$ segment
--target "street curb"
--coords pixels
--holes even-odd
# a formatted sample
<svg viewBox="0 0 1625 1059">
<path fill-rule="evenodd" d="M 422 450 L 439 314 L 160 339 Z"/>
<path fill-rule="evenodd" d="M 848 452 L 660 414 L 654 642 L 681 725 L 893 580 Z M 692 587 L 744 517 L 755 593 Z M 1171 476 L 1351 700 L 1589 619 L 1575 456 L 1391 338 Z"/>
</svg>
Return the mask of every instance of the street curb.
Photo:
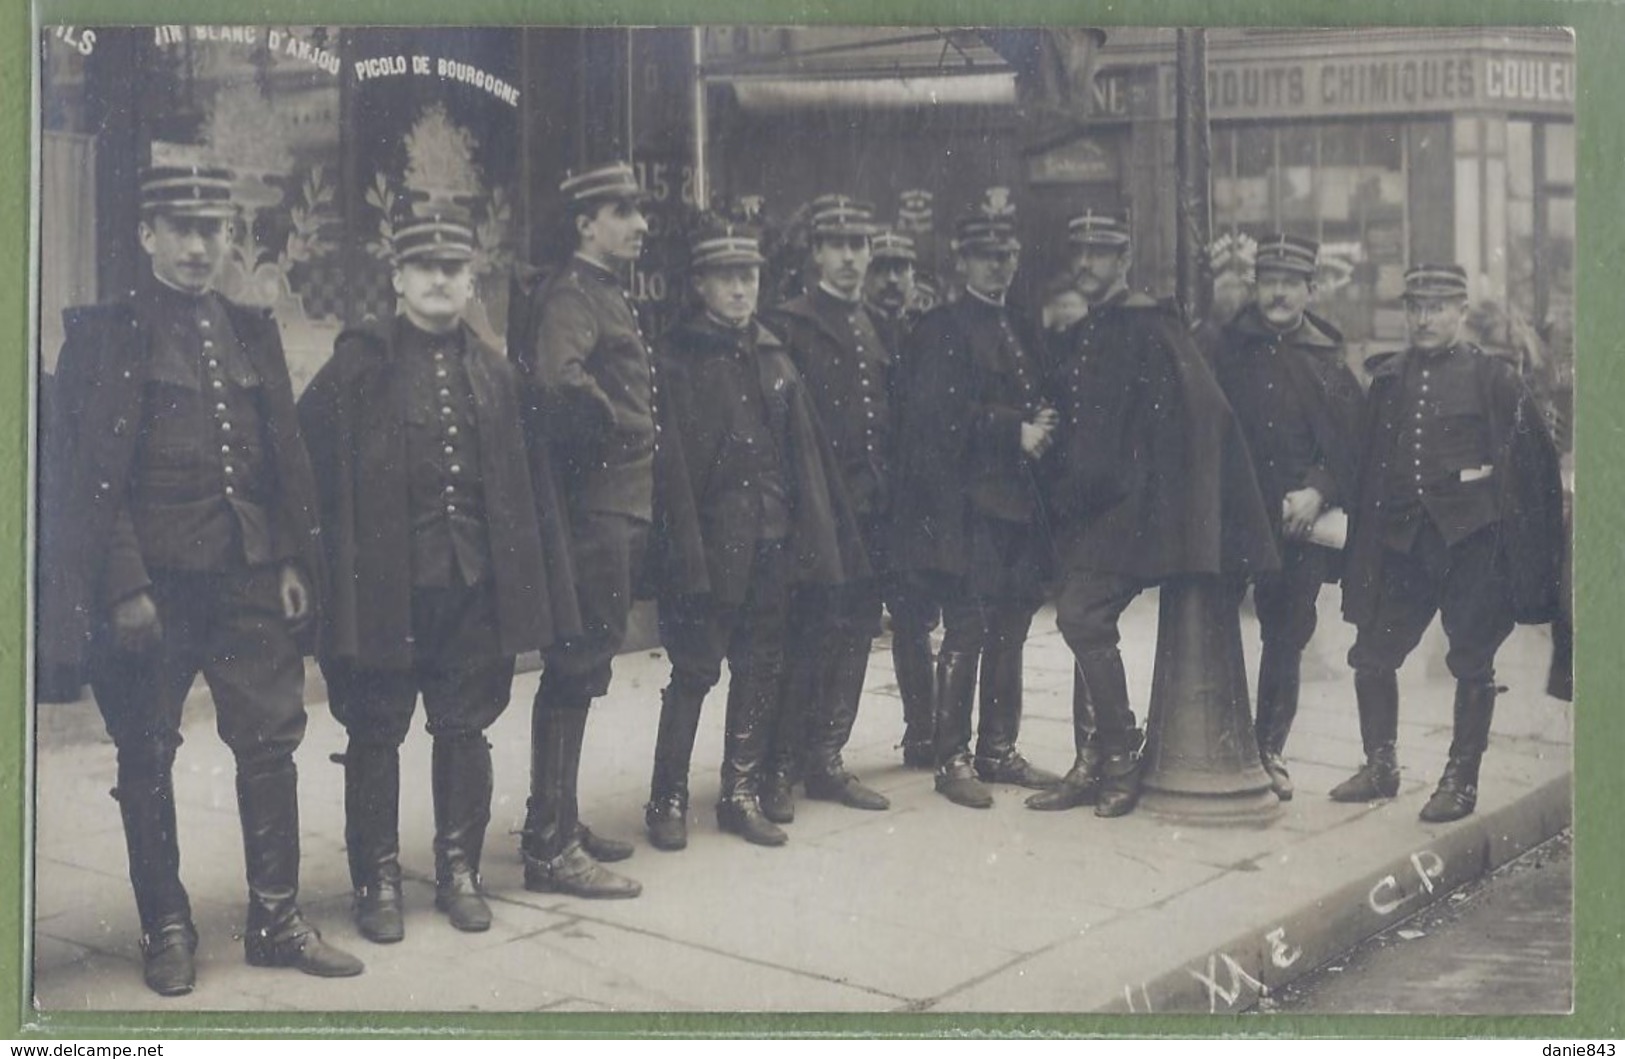
<svg viewBox="0 0 1625 1059">
<path fill-rule="evenodd" d="M 1239 1013 L 1255 1007 L 1258 1001 L 1342 955 L 1355 946 L 1439 900 L 1461 886 L 1483 876 L 1572 825 L 1573 775 L 1567 772 L 1501 808 L 1453 824 L 1430 840 L 1420 831 L 1415 849 L 1361 875 L 1358 879 L 1302 902 L 1286 914 L 1271 914 L 1210 953 L 1199 954 L 1142 983 L 1124 986 L 1118 995 L 1098 998 L 1084 1009 L 1102 1013 Z M 1213 894 L 1200 892 L 1180 899 L 1212 906 Z"/>
</svg>

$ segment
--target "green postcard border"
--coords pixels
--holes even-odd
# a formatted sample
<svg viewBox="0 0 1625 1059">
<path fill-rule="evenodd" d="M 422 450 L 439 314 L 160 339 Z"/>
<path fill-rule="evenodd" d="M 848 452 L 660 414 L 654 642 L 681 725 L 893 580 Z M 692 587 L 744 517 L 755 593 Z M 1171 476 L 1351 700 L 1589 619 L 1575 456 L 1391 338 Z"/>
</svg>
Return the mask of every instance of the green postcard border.
<svg viewBox="0 0 1625 1059">
<path fill-rule="evenodd" d="M 736 22 L 973 25 L 978 23 L 1136 25 L 1566 25 L 1576 29 L 1578 78 L 1578 322 L 1578 478 L 1584 483 L 1576 507 L 1577 630 L 1576 809 L 1575 1013 L 1566 1017 L 1233 1016 L 693 1015 L 242 1014 L 238 1013 L 36 1015 L 27 1003 L 24 971 L 25 811 L 30 779 L 26 746 L 29 666 L 26 594 L 31 340 L 31 239 L 33 41 L 28 0 L 0 4 L 0 142 L 8 145 L 0 172 L 0 231 L 15 251 L 0 256 L 0 346 L 17 352 L 0 358 L 0 466 L 14 468 L 0 485 L 0 540 L 10 540 L 12 563 L 0 577 L 0 611 L 14 617 L 0 626 L 0 699 L 16 705 L 0 725 L 0 848 L 16 853 L 0 884 L 0 1037 L 101 1038 L 412 1036 L 456 1031 L 461 1037 L 954 1036 L 968 1033 L 1019 1036 L 1489 1037 L 1577 1042 L 1625 1035 L 1625 812 L 1625 769 L 1617 764 L 1625 736 L 1625 713 L 1606 700 L 1625 680 L 1625 626 L 1616 602 L 1625 565 L 1620 513 L 1625 511 L 1625 466 L 1607 455 L 1617 436 L 1612 411 L 1625 402 L 1625 369 L 1611 353 L 1625 329 L 1625 301 L 1618 289 L 1625 267 L 1625 216 L 1613 205 L 1625 201 L 1625 113 L 1611 113 L 1608 100 L 1625 100 L 1625 4 L 1536 0 L 1235 0 L 1151 0 L 1060 3 L 1040 0 L 704 0 L 467 0 L 457 8 L 461 24 L 675 24 Z M 40 23 L 85 25 L 172 22 L 433 24 L 446 12 L 438 0 L 147 0 L 39 0 Z"/>
</svg>

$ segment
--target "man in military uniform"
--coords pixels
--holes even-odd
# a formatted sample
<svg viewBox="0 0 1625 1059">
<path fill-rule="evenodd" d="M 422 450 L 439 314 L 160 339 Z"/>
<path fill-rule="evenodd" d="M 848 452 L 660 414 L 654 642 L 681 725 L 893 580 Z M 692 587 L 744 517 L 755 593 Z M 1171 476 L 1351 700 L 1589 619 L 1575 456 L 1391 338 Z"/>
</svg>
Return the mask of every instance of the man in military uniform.
<svg viewBox="0 0 1625 1059">
<path fill-rule="evenodd" d="M 686 847 L 689 764 L 701 707 L 727 659 L 730 671 L 721 793 L 716 809 L 719 826 L 758 845 L 781 846 L 788 836 L 762 812 L 758 797 L 779 702 L 790 592 L 794 585 L 832 586 L 866 571 L 862 542 L 839 485 L 836 465 L 802 381 L 784 345 L 755 320 L 763 260 L 754 231 L 714 219 L 697 230 L 691 245 L 692 281 L 703 308 L 668 332 L 660 346 L 662 448 L 657 457 L 657 512 L 654 569 L 661 602 L 660 621 L 673 672 L 663 700 L 646 823 L 654 846 L 672 851 Z"/>
<path fill-rule="evenodd" d="M 548 653 L 533 711 L 531 791 L 522 845 L 527 889 L 593 898 L 636 897 L 642 886 L 603 868 L 599 862 L 630 856 L 631 845 L 605 840 L 580 823 L 576 783 L 590 702 L 608 692 L 612 660 L 624 643 L 634 590 L 640 579 L 649 542 L 655 442 L 654 391 L 650 354 L 621 274 L 639 258 L 649 226 L 640 206 L 643 197 L 630 165 L 620 162 L 568 176 L 559 187 L 570 222 L 570 260 L 538 291 L 532 336 L 516 344 L 520 367 L 532 390 L 532 458 L 539 474 L 556 474 L 566 507 L 582 630 L 558 642 Z"/>
<path fill-rule="evenodd" d="M 557 625 L 570 626 L 575 601 L 569 584 L 550 584 L 521 428 L 518 382 L 511 363 L 480 340 L 463 320 L 473 289 L 474 234 L 466 213 L 454 207 L 418 206 L 396 220 L 393 278 L 402 311 L 389 323 L 346 331 L 298 403 L 302 426 L 316 472 L 329 584 L 319 653 L 334 715 L 345 725 L 345 827 L 358 928 L 370 941 L 391 943 L 404 937 L 398 831 L 399 751 L 421 693 L 433 742 L 431 780 L 434 809 L 436 905 L 459 931 L 488 930 L 492 914 L 481 892 L 480 864 L 493 787 L 490 746 L 483 734 L 508 705 L 516 655 L 548 644 Z M 565 616 L 554 622 L 555 596 Z"/>
<path fill-rule="evenodd" d="M 1136 725 L 1119 648 L 1119 618 L 1141 591 L 1168 578 L 1192 575 L 1244 576 L 1277 569 L 1278 561 L 1241 429 L 1208 365 L 1177 316 L 1126 286 L 1133 248 L 1126 219 L 1090 210 L 1069 222 L 1076 280 L 1090 304 L 1088 315 L 1069 332 L 1050 367 L 1049 390 L 1061 417 L 1048 494 L 1061 564 L 1056 623 L 1075 657 L 1073 714 L 1076 760 L 1058 787 L 1029 798 L 1030 808 L 1058 811 L 1092 803 L 1101 818 L 1130 813 L 1138 803 L 1144 734 Z"/>
<path fill-rule="evenodd" d="M 972 808 L 990 808 L 993 798 L 983 781 L 1042 787 L 1060 778 L 1030 765 L 1018 751 L 1024 642 L 1041 600 L 1049 552 L 1033 465 L 1050 447 L 1056 416 L 1041 399 L 1041 369 L 1018 337 L 1005 299 L 1019 260 L 1014 207 L 995 193 L 957 223 L 955 245 L 966 294 L 922 317 L 906 344 L 905 362 L 932 366 L 915 372 L 900 431 L 898 493 L 893 527 L 895 567 L 907 576 L 928 579 L 943 610 L 944 637 L 937 663 L 934 739 L 935 788 L 952 802 Z M 974 759 L 970 742 L 979 666 L 981 675 L 980 717 Z"/>
<path fill-rule="evenodd" d="M 903 706 L 905 729 L 902 744 L 904 764 L 914 768 L 932 768 L 934 676 L 930 634 L 939 622 L 940 608 L 931 597 L 926 579 L 895 573 L 886 578 L 886 604 L 890 619 L 894 668 Z M 894 421 L 901 420 L 901 406 L 912 389 L 909 366 L 902 361 L 907 337 L 920 315 L 915 306 L 917 250 L 913 238 L 889 230 L 880 232 L 873 240 L 871 258 L 865 285 L 865 300 L 880 337 L 892 359 L 892 399 Z"/>
<path fill-rule="evenodd" d="M 1561 485 L 1555 448 L 1533 398 L 1513 367 L 1460 340 L 1468 303 L 1466 273 L 1456 265 L 1418 265 L 1406 272 L 1404 298 L 1410 348 L 1375 358 L 1363 424 L 1359 487 L 1351 520 L 1342 612 L 1359 630 L 1348 660 L 1353 669 L 1365 764 L 1330 794 L 1336 801 L 1357 802 L 1396 796 L 1399 782 L 1397 759 L 1398 692 L 1396 672 L 1438 612 L 1449 644 L 1446 663 L 1455 678 L 1454 737 L 1436 790 L 1419 814 L 1425 822 L 1445 822 L 1465 817 L 1476 809 L 1479 766 L 1488 741 L 1495 698 L 1494 656 L 1517 622 L 1546 623 L 1556 615 L 1563 539 Z"/>
<path fill-rule="evenodd" d="M 872 206 L 843 195 L 826 195 L 812 202 L 808 218 L 817 285 L 769 313 L 768 325 L 783 335 L 839 462 L 843 486 L 861 523 L 875 576 L 831 590 L 807 585 L 792 594 L 789 638 L 800 647 L 786 668 L 786 695 L 763 807 L 769 818 L 783 824 L 793 819 L 792 787 L 798 764 L 808 797 L 868 810 L 886 810 L 890 802 L 845 769 L 841 754 L 856 722 L 872 641 L 879 633 L 882 591 L 884 519 L 889 505 L 889 457 L 891 422 L 891 357 L 862 298 L 875 227 Z M 795 742 L 803 731 L 806 743 L 796 753 Z"/>
<path fill-rule="evenodd" d="M 1360 386 L 1345 362 L 1340 332 L 1306 308 L 1313 298 L 1319 247 L 1313 240 L 1279 233 L 1265 237 L 1256 247 L 1256 298 L 1221 328 L 1214 352 L 1214 369 L 1241 425 L 1283 565 L 1279 573 L 1259 576 L 1253 587 L 1262 640 L 1254 725 L 1262 763 L 1279 798 L 1289 800 L 1294 790 L 1281 754 L 1298 707 L 1301 655 L 1316 629 L 1316 603 L 1322 583 L 1336 579 L 1334 552 L 1307 539 L 1322 511 L 1343 505 L 1354 490 L 1357 424 L 1361 400 Z"/>
<path fill-rule="evenodd" d="M 915 305 L 917 249 L 911 237 L 888 229 L 878 231 L 871 241 L 871 254 L 864 282 L 863 297 L 873 325 L 895 364 L 905 337 L 920 315 Z"/>
<path fill-rule="evenodd" d="M 310 465 L 302 445 L 278 327 L 267 313 L 236 306 L 211 289 L 230 244 L 232 172 L 211 166 L 156 166 L 141 175 L 139 237 L 152 271 L 128 302 L 69 310 L 57 377 L 52 435 L 45 442 L 41 534 L 41 662 L 48 667 L 86 664 L 96 700 L 117 751 L 117 786 L 138 913 L 145 981 L 157 993 L 177 996 L 193 989 L 196 936 L 187 892 L 181 883 L 172 774 L 186 695 L 200 670 L 213 695 L 219 732 L 234 754 L 249 896 L 244 942 L 250 965 L 294 967 L 320 977 L 360 974 L 361 961 L 323 942 L 298 908 L 299 836 L 295 751 L 304 735 L 303 666 L 295 634 L 314 614 L 314 497 Z"/>
</svg>

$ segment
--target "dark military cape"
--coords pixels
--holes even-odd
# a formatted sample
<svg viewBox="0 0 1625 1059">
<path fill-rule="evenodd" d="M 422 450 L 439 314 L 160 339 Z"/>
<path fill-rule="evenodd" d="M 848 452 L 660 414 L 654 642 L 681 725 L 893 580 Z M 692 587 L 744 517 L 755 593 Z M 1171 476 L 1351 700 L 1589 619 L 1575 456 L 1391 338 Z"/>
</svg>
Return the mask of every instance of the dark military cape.
<svg viewBox="0 0 1625 1059">
<path fill-rule="evenodd" d="M 867 577 L 870 571 L 859 530 L 831 450 L 797 370 L 781 340 L 755 321 L 754 349 L 767 363 L 743 373 L 730 338 L 697 318 L 681 322 L 658 343 L 657 361 L 661 387 L 657 410 L 660 430 L 655 469 L 655 523 L 650 566 L 657 596 L 708 595 L 721 606 L 737 606 L 745 600 L 757 538 L 756 512 L 744 508 L 749 495 L 737 489 L 740 468 L 731 462 L 727 411 L 741 404 L 741 386 L 759 387 L 765 377 L 786 402 L 789 443 L 783 469 L 792 507 L 789 539 L 792 584 L 834 585 Z"/>
<path fill-rule="evenodd" d="M 978 512 L 969 498 L 973 477 L 999 467 L 1006 468 L 1004 487 L 1012 495 L 1030 497 L 1029 509 L 1038 503 L 1038 480 L 1020 445 L 1020 427 L 1030 412 L 993 399 L 1002 390 L 999 370 L 967 343 L 968 327 L 960 315 L 975 308 L 968 293 L 959 301 L 938 306 L 923 316 L 907 338 L 904 360 L 910 367 L 908 394 L 900 407 L 890 548 L 895 569 L 966 576 L 973 562 L 972 518 L 994 516 Z M 1020 343 L 1036 382 L 1044 373 L 1033 346 Z"/>
<path fill-rule="evenodd" d="M 1515 620 L 1522 624 L 1545 624 L 1560 613 L 1562 566 L 1566 545 L 1562 508 L 1562 485 L 1556 448 L 1537 403 L 1512 366 L 1475 349 L 1481 400 L 1489 422 L 1499 520 L 1495 527 L 1497 550 L 1511 581 Z M 1350 538 L 1343 589 L 1344 618 L 1357 625 L 1372 619 L 1377 612 L 1384 559 L 1382 501 L 1386 460 L 1392 454 L 1401 425 L 1404 374 L 1411 351 L 1374 356 L 1366 362 L 1373 375 L 1363 418 L 1358 500 L 1350 510 Z"/>
<path fill-rule="evenodd" d="M 1243 434 L 1208 362 L 1177 316 L 1140 295 L 1121 295 L 1098 305 L 1069 331 L 1051 368 L 1051 394 L 1062 417 L 1061 436 L 1048 458 L 1050 507 L 1066 565 L 1153 581 L 1184 575 L 1251 573 L 1279 568 L 1279 560 Z M 1071 367 L 1084 346 L 1093 362 L 1086 393 L 1069 385 Z"/>
<path fill-rule="evenodd" d="M 76 688 L 83 679 L 90 636 L 107 615 L 101 613 L 101 581 L 112 561 L 140 564 L 140 558 L 112 556 L 109 545 L 121 498 L 130 483 L 144 415 L 145 392 L 152 356 L 152 335 L 133 300 L 66 310 L 64 317 L 66 335 L 54 382 L 49 432 L 41 441 L 37 653 L 44 686 Z M 316 499 L 310 464 L 301 441 L 290 380 L 278 326 L 267 311 L 225 303 L 230 324 L 260 380 L 267 460 L 277 496 L 268 506 L 278 538 L 294 542 L 316 603 L 322 599 L 322 563 L 316 539 Z"/>
<path fill-rule="evenodd" d="M 1360 416 L 1364 399 L 1359 383 L 1343 357 L 1342 335 L 1329 322 L 1307 311 L 1301 328 L 1279 346 L 1281 368 L 1297 400 L 1305 412 L 1319 460 L 1316 468 L 1327 480 L 1310 480 L 1301 484 L 1316 486 L 1330 506 L 1348 506 L 1356 495 Z M 1256 305 L 1248 305 L 1220 330 L 1212 349 L 1213 369 L 1224 391 L 1232 396 L 1243 383 L 1246 358 L 1258 355 L 1259 346 L 1274 339 Z M 1266 514 L 1279 542 L 1281 510 L 1273 498 L 1265 497 Z M 1340 563 L 1328 566 L 1328 580 L 1337 581 Z"/>
<path fill-rule="evenodd" d="M 872 453 L 866 450 L 859 435 L 863 411 L 858 389 L 859 355 L 820 310 L 820 302 L 837 300 L 813 285 L 809 290 L 763 313 L 764 323 L 785 341 L 804 382 L 838 462 L 847 496 L 864 512 L 884 512 L 890 501 L 891 481 L 886 452 Z M 867 317 L 879 346 L 870 352 L 881 365 L 888 402 L 895 387 L 895 361 L 872 309 L 862 301 L 854 307 L 861 318 Z"/>
<path fill-rule="evenodd" d="M 392 325 L 348 330 L 338 337 L 333 354 L 299 400 L 298 411 L 315 472 L 330 583 L 329 602 L 323 613 L 319 651 L 324 661 L 344 659 L 372 668 L 402 668 L 412 664 L 411 528 L 404 416 L 406 374 L 395 369 Z M 482 483 L 501 642 L 492 646 L 499 654 L 514 655 L 543 647 L 580 627 L 568 551 L 556 499 L 544 476 L 538 497 L 526 457 L 515 369 L 464 325 L 465 365 L 478 420 Z"/>
</svg>

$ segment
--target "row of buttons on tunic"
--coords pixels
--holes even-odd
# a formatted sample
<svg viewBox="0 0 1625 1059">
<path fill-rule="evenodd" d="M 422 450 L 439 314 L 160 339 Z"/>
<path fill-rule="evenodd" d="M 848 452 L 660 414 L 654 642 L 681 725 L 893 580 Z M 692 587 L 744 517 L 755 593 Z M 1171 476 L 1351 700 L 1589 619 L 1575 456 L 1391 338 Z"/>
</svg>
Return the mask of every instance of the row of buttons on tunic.
<svg viewBox="0 0 1625 1059">
<path fill-rule="evenodd" d="M 225 383 L 221 373 L 220 362 L 215 352 L 215 344 L 211 336 L 212 322 L 206 315 L 197 321 L 204 335 L 202 343 L 210 390 L 214 392 L 216 399 L 214 411 L 221 442 L 220 448 L 224 475 L 228 478 L 223 491 L 228 498 L 236 494 L 235 477 L 238 467 L 232 460 L 231 434 L 233 429 L 227 404 L 224 400 Z"/>
<path fill-rule="evenodd" d="M 648 354 L 652 348 L 643 330 L 640 313 L 636 304 L 622 287 L 618 289 L 633 321 L 633 327 L 645 355 L 645 360 L 648 365 L 650 380 L 650 408 L 651 416 L 654 420 L 654 430 L 657 435 L 661 432 L 661 427 L 655 411 L 658 395 L 658 382 L 656 378 L 656 368 L 653 357 Z"/>
<path fill-rule="evenodd" d="M 860 386 L 863 390 L 862 401 L 865 407 L 866 424 L 864 433 L 865 451 L 871 455 L 876 453 L 876 414 L 873 396 L 870 390 L 870 375 L 862 370 L 864 357 L 866 350 L 861 338 L 860 323 L 857 309 L 848 314 L 848 322 L 851 330 L 854 349 L 858 357 Z"/>
<path fill-rule="evenodd" d="M 1006 317 L 1002 311 L 999 318 L 1000 328 L 1008 348 L 1018 351 L 1015 358 L 1015 373 L 1018 381 L 1023 391 L 1024 397 L 1028 395 L 1031 389 L 1027 375 L 1025 358 L 1020 353 L 1020 345 Z"/>
<path fill-rule="evenodd" d="M 1426 381 L 1430 376 L 1430 369 L 1424 368 L 1421 374 L 1424 381 L 1420 385 L 1417 401 L 1413 431 L 1414 440 L 1415 492 L 1420 497 L 1423 493 L 1422 458 L 1424 411 L 1430 384 Z"/>
<path fill-rule="evenodd" d="M 446 384 L 449 377 L 444 349 L 436 349 L 433 357 L 435 364 L 434 375 L 438 384 L 437 395 L 443 403 L 440 410 L 443 427 L 443 453 L 452 460 L 446 470 L 452 475 L 460 475 L 462 467 L 455 459 L 457 453 L 456 444 L 459 428 L 453 420 L 453 410 L 450 404 L 451 391 Z M 457 490 L 455 483 L 449 482 L 444 486 L 443 492 L 446 498 L 445 510 L 448 515 L 456 513 Z"/>
</svg>

